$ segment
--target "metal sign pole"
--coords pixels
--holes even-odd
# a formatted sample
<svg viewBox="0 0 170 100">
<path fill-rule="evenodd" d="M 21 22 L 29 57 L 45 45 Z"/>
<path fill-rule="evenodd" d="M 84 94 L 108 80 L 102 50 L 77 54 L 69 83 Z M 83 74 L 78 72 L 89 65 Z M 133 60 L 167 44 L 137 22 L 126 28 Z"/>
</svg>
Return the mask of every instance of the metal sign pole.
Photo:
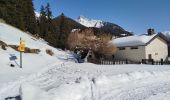
<svg viewBox="0 0 170 100">
<path fill-rule="evenodd" d="M 25 41 L 21 39 L 21 36 L 20 39 L 20 44 L 18 48 L 18 51 L 20 51 L 20 68 L 24 67 L 22 65 L 22 52 L 26 51 L 25 50 L 25 44 L 21 43 L 24 42 L 25 42 Z"/>
<path fill-rule="evenodd" d="M 20 51 L 20 68 L 22 68 L 22 51 Z M 20 37 L 20 45 L 22 44 L 21 41 L 22 43 L 21 39 L 22 40 Z"/>
</svg>

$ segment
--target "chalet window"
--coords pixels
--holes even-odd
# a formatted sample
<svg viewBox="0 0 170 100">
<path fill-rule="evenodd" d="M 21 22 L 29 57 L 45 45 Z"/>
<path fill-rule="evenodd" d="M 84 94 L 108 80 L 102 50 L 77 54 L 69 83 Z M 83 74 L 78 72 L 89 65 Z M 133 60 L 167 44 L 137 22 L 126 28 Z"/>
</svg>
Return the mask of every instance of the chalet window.
<svg viewBox="0 0 170 100">
<path fill-rule="evenodd" d="M 125 50 L 125 48 L 124 47 L 120 47 L 119 50 Z"/>
<path fill-rule="evenodd" d="M 131 49 L 138 49 L 138 47 L 131 47 Z"/>
</svg>

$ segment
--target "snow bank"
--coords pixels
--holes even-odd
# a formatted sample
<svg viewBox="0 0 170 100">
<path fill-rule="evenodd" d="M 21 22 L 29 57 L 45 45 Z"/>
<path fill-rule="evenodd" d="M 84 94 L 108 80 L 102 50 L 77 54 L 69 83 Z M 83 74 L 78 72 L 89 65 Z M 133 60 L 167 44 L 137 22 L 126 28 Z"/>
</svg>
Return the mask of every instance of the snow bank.
<svg viewBox="0 0 170 100">
<path fill-rule="evenodd" d="M 76 83 L 69 83 L 58 86 L 60 87 L 54 88 L 48 91 L 52 98 L 53 98 L 52 100 L 93 100 L 108 100 L 108 98 L 103 98 L 102 95 L 106 95 L 106 93 L 108 93 L 107 95 L 111 95 L 116 97 L 116 95 L 110 93 L 109 91 L 116 91 L 113 93 L 116 93 L 118 91 L 125 91 L 124 89 L 130 89 L 127 87 L 123 88 L 119 87 L 123 85 L 128 86 L 128 83 L 135 84 L 131 86 L 136 87 L 141 86 L 144 84 L 148 84 L 150 81 L 155 82 L 155 79 L 164 79 L 162 80 L 167 81 L 169 80 L 165 80 L 170 78 L 170 71 L 158 72 L 142 71 L 138 71 L 140 72 L 136 72 L 121 74 L 112 76 L 108 77 L 109 76 L 101 76 L 94 78 L 90 79 L 85 77 L 83 78 L 78 78 L 80 79 L 76 80 Z M 142 97 L 143 96 L 137 98 L 142 98 L 149 97 L 149 94 L 150 95 L 154 95 L 154 94 L 155 93 L 163 91 L 167 91 L 169 90 L 167 87 L 167 90 L 163 89 L 162 88 L 161 90 L 162 86 L 159 91 L 152 90 L 151 91 L 147 90 L 147 85 L 146 88 L 146 94 Z M 123 99 L 114 99 L 117 100 L 125 100 Z M 127 98 L 130 98 L 134 96 L 131 96 L 131 97 L 127 96 Z M 152 93 L 152 91 L 155 91 L 154 92 L 153 94 Z M 131 99 L 126 99 L 128 100 L 133 100 Z M 148 91 L 148 95 L 146 95 L 147 93 Z M 140 99 L 136 99 L 134 100 L 138 100 Z M 126 98 L 126 95 L 124 95 L 125 97 Z M 150 88 L 149 86 L 148 88 Z M 156 88 L 155 86 L 154 88 Z M 131 90 L 127 90 L 129 91 Z M 121 92 L 123 93 L 125 92 Z M 129 85 L 130 87 L 130 84 Z M 135 96 L 134 97 L 135 99 Z"/>
<path fill-rule="evenodd" d="M 139 98 L 142 98 L 149 97 L 149 96 L 162 91 L 164 92 L 169 91 L 168 85 L 169 87 L 170 85 L 168 84 L 170 77 L 170 67 L 168 66 L 157 66 L 141 65 L 135 66 L 137 65 L 131 65 L 127 66 L 127 65 L 122 66 L 118 65 L 114 66 L 106 65 L 97 65 L 88 63 L 80 64 L 71 63 L 67 62 L 68 63 L 65 63 L 60 66 L 54 64 L 47 67 L 43 69 L 36 74 L 29 77 L 27 77 L 15 84 L 12 84 L 11 88 L 6 87 L 9 91 L 15 89 L 17 90 L 17 87 L 21 85 L 19 84 L 27 83 L 35 85 L 32 87 L 40 88 L 40 93 L 43 91 L 48 98 L 47 100 L 103 100 L 125 100 L 125 98 L 130 98 L 126 100 L 144 100 Z M 11 91 L 12 93 L 5 94 L 4 96 L 18 95 L 19 94 L 14 95 L 18 91 Z M 166 89 L 162 88 L 167 84 Z M 35 90 L 35 95 L 38 90 L 34 88 Z M 140 91 L 136 93 L 136 88 Z M 159 91 L 155 93 L 156 89 L 159 89 Z M 139 99 L 135 99 L 137 94 Z M 29 94 L 33 97 L 34 97 L 34 94 Z M 141 91 L 145 91 L 146 92 L 142 92 L 144 94 L 141 94 Z M 129 93 L 129 94 L 131 96 L 125 95 Z M 110 97 L 113 97 L 114 99 L 110 99 Z M 44 93 L 42 93 L 42 96 L 44 96 Z M 119 93 L 123 95 L 123 96 L 119 95 Z M 115 97 L 117 98 L 119 99 L 115 99 Z M 30 100 L 33 98 L 29 98 Z M 154 91 L 153 93 L 151 92 Z"/>
<path fill-rule="evenodd" d="M 170 71 L 161 71 L 163 72 L 157 71 L 137 71 L 139 72 L 135 72 L 122 74 L 111 76 L 106 76 L 108 77 L 104 76 L 100 76 L 99 79 L 98 77 L 96 82 L 98 85 L 111 84 L 117 84 L 124 83 L 132 81 L 145 79 L 149 78 L 153 78 L 162 77 L 166 78 L 168 77 L 169 79 L 170 75 Z"/>
<path fill-rule="evenodd" d="M 90 100 L 92 96 L 91 93 L 91 82 L 86 78 L 81 78 L 77 80 L 76 83 L 72 83 L 64 84 L 60 86 L 57 88 L 55 88 L 49 91 L 49 92 L 51 95 L 53 99 L 51 100 Z"/>
<path fill-rule="evenodd" d="M 42 90 L 37 87 L 33 86 L 29 84 L 22 84 L 20 88 L 20 92 L 22 100 L 51 100 L 47 92 L 46 92 Z"/>
<path fill-rule="evenodd" d="M 56 88 L 54 88 L 48 91 L 48 92 L 41 89 L 40 88 L 26 83 L 27 84 L 22 84 L 20 88 L 20 95 L 22 99 L 23 100 L 90 100 L 94 98 L 95 94 L 92 94 L 93 91 L 92 86 L 93 88 L 93 83 L 90 82 L 88 78 L 79 78 L 74 82 L 76 83 L 72 83 L 64 84 Z"/>
</svg>

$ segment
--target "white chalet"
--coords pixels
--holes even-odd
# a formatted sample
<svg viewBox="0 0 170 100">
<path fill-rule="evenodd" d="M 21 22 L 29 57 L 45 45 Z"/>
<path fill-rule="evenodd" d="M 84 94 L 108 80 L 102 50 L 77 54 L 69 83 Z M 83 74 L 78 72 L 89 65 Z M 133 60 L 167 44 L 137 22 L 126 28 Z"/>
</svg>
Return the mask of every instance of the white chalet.
<svg viewBox="0 0 170 100">
<path fill-rule="evenodd" d="M 114 59 L 119 60 L 126 60 L 140 62 L 143 60 L 141 59 L 153 59 L 155 61 L 160 61 L 162 58 L 165 61 L 168 57 L 168 47 L 166 37 L 162 34 L 153 34 L 151 35 L 146 35 L 136 36 L 132 36 L 117 38 L 112 41 L 113 43 L 118 49 L 115 55 L 114 54 Z"/>
</svg>

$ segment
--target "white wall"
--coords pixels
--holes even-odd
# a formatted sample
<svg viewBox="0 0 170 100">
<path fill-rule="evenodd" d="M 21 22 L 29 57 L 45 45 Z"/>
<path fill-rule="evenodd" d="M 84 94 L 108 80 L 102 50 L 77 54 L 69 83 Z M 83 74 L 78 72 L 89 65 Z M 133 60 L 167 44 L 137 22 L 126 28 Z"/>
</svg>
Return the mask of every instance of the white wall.
<svg viewBox="0 0 170 100">
<path fill-rule="evenodd" d="M 154 59 L 156 61 L 160 61 L 161 58 L 165 60 L 166 60 L 166 59 L 168 55 L 168 48 L 167 44 L 164 40 L 159 37 L 156 38 L 146 46 L 146 56 L 145 54 L 146 58 L 147 59 L 148 59 L 148 55 L 151 54 L 152 55 L 152 59 Z"/>
<path fill-rule="evenodd" d="M 118 50 L 115 55 L 115 59 L 118 60 L 123 60 L 127 59 L 133 61 L 143 61 L 141 60 L 146 58 L 145 55 L 145 46 L 138 46 L 138 49 L 131 49 L 131 47 L 125 47 L 125 50 Z"/>
</svg>

